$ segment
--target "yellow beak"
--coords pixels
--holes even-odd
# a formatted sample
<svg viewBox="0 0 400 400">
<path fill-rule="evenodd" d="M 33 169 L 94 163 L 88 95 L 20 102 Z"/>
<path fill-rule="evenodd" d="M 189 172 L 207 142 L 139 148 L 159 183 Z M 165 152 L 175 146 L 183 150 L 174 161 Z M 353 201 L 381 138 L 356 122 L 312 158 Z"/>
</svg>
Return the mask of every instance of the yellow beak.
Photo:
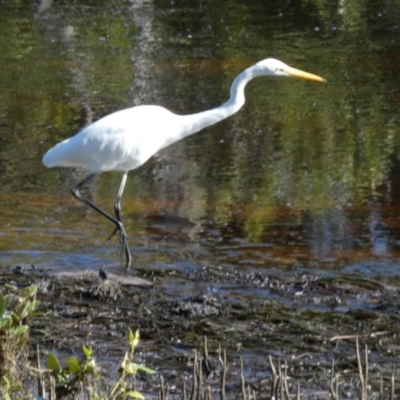
<svg viewBox="0 0 400 400">
<path fill-rule="evenodd" d="M 290 67 L 286 67 L 282 69 L 290 76 L 300 78 L 313 81 L 322 82 L 326 82 L 326 80 L 325 79 L 321 77 L 304 71 Z"/>
</svg>

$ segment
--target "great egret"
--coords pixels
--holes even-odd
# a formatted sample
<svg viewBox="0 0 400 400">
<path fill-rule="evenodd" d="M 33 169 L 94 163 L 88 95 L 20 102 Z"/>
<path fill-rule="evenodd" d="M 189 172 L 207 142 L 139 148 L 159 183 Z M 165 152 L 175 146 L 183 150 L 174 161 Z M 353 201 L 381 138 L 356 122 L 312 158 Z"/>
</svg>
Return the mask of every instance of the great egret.
<svg viewBox="0 0 400 400">
<path fill-rule="evenodd" d="M 229 100 L 217 108 L 190 115 L 177 115 L 160 106 L 152 105 L 143 105 L 118 111 L 104 117 L 84 129 L 74 136 L 59 143 L 46 152 L 43 158 L 44 165 L 48 167 L 82 167 L 92 172 L 72 189 L 73 196 L 100 213 L 117 226 L 111 236 L 119 231 L 120 236 L 120 257 L 125 253 L 126 259 L 125 269 L 129 268 L 132 258 L 127 242 L 127 236 L 121 217 L 121 199 L 129 171 L 139 167 L 158 151 L 186 137 L 220 121 L 237 112 L 245 102 L 244 90 L 247 83 L 254 78 L 261 76 L 269 76 L 296 77 L 319 82 L 324 82 L 323 78 L 291 67 L 278 60 L 270 58 L 261 61 L 245 70 L 237 76 L 231 87 Z M 81 195 L 79 189 L 88 182 L 96 175 L 105 171 L 123 171 L 122 179 L 114 206 L 115 218 Z"/>
</svg>

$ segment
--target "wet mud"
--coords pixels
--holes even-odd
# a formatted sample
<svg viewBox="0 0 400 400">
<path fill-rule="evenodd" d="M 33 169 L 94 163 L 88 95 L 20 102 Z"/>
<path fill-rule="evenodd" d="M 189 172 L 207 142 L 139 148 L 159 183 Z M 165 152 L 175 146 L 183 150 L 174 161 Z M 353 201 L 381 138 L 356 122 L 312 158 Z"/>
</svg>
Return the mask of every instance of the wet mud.
<svg viewBox="0 0 400 400">
<path fill-rule="evenodd" d="M 240 357 L 243 362 L 243 376 L 262 399 L 272 373 L 267 359 L 271 355 L 279 364 L 286 362 L 288 366 L 289 384 L 294 387 L 300 382 L 305 394 L 320 393 L 319 398 L 330 398 L 327 390 L 333 362 L 341 381 L 340 391 L 349 395 L 358 393 L 358 370 L 354 337 L 359 337 L 362 350 L 368 345 L 370 391 L 378 390 L 381 376 L 388 383 L 393 367 L 399 361 L 399 293 L 397 288 L 355 276 L 339 276 L 329 278 L 307 275 L 288 277 L 268 276 L 261 273 L 226 272 L 218 268 L 205 267 L 185 273 L 181 271 L 168 272 L 137 270 L 134 276 L 111 274 L 104 271 L 87 271 L 71 274 L 37 269 L 33 266 L 15 266 L 1 269 L 0 284 L 22 286 L 34 283 L 38 286 L 41 316 L 31 321 L 32 352 L 39 345 L 43 351 L 52 351 L 62 356 L 80 355 L 82 345 L 92 345 L 98 361 L 111 379 L 116 375 L 119 364 L 127 348 L 128 328 L 140 329 L 141 341 L 136 355 L 137 361 L 158 371 L 156 376 L 140 376 L 137 382 L 145 396 L 156 396 L 160 386 L 160 375 L 169 384 L 170 394 L 181 394 L 183 381 L 190 383 L 195 349 L 202 351 L 205 338 L 211 362 L 204 364 L 205 381 L 218 392 L 220 370 L 218 360 L 220 347 L 228 351 L 227 394 L 232 398 L 240 393 Z M 194 289 L 196 282 L 208 285 L 209 292 L 184 291 L 187 280 Z"/>
</svg>

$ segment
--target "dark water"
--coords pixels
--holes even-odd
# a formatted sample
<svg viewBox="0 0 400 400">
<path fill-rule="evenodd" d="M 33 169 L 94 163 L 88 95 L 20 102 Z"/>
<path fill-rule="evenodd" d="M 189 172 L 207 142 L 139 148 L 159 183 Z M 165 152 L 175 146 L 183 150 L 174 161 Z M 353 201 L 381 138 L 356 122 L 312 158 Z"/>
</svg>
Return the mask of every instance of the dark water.
<svg viewBox="0 0 400 400">
<path fill-rule="evenodd" d="M 239 72 L 262 58 L 273 57 L 326 78 L 326 85 L 287 79 L 260 78 L 248 84 L 246 105 L 238 114 L 160 152 L 142 167 L 130 173 L 123 201 L 123 213 L 136 265 L 144 269 L 188 270 L 205 266 L 271 273 L 353 274 L 388 281 L 397 287 L 400 261 L 399 101 L 399 21 L 400 5 L 394 2 L 334 2 L 322 7 L 321 2 L 247 1 L 91 1 L 4 2 L 0 3 L 0 266 L 28 263 L 66 269 L 106 267 L 120 270 L 115 241 L 105 241 L 113 226 L 71 197 L 70 188 L 84 176 L 84 172 L 45 168 L 40 161 L 45 151 L 57 142 L 75 133 L 86 123 L 131 105 L 156 103 L 182 115 L 215 107 L 227 99 L 231 82 Z M 89 189 L 94 201 L 110 211 L 121 179 L 118 173 L 104 173 L 93 182 Z"/>
</svg>

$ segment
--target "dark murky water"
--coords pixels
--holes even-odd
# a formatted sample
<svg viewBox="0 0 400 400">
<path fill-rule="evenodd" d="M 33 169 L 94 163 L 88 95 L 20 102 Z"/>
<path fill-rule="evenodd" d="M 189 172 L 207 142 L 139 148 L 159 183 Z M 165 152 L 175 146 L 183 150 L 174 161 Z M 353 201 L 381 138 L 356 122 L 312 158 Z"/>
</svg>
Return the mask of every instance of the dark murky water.
<svg viewBox="0 0 400 400">
<path fill-rule="evenodd" d="M 263 58 L 272 57 L 327 78 L 326 85 L 286 79 L 258 79 L 247 85 L 245 106 L 237 115 L 166 149 L 130 175 L 123 199 L 123 213 L 136 266 L 142 270 L 167 270 L 185 272 L 204 267 L 279 275 L 307 273 L 330 276 L 340 274 L 371 278 L 399 287 L 400 245 L 400 181 L 399 52 L 400 6 L 394 2 L 337 2 L 322 7 L 319 2 L 239 1 L 113 1 L 100 2 L 44 1 L 37 6 L 28 1 L 0 3 L 0 265 L 31 264 L 66 269 L 105 267 L 113 271 L 122 270 L 116 255 L 117 241 L 105 241 L 113 226 L 72 198 L 70 188 L 84 175 L 79 171 L 45 168 L 40 161 L 45 151 L 57 142 L 75 133 L 87 122 L 131 105 L 156 103 L 182 115 L 214 107 L 227 100 L 231 82 L 242 69 Z M 90 186 L 90 194 L 101 207 L 111 210 L 121 177 L 118 173 L 103 173 Z M 183 290 L 204 293 L 216 289 L 187 280 Z M 183 288 L 170 278 L 171 292 Z M 229 297 L 239 288 L 226 289 Z"/>
<path fill-rule="evenodd" d="M 103 4 L 43 3 L 39 8 L 27 2 L 2 4 L 1 53 L 1 204 L 0 224 L 2 238 L 0 262 L 4 265 L 25 262 L 73 267 L 114 264 L 115 243 L 103 241 L 111 227 L 73 200 L 68 191 L 81 177 L 72 171 L 45 169 L 41 163 L 42 154 L 56 142 L 75 133 L 84 123 L 131 104 L 157 103 L 179 113 L 189 113 L 217 106 L 228 97 L 230 84 L 238 72 L 255 61 L 271 55 L 329 79 L 325 86 L 285 79 L 259 79 L 248 84 L 246 105 L 237 115 L 163 151 L 131 175 L 122 206 L 138 264 L 148 249 L 170 247 L 202 254 L 212 264 L 238 268 L 361 273 L 377 277 L 396 277 L 399 243 L 398 180 L 398 100 L 397 7 L 371 2 L 361 9 L 296 7 L 273 2 L 236 2 L 229 7 L 225 3 L 199 2 L 188 3 L 148 2 L 141 4 L 114 1 Z M 107 208 L 113 203 L 120 176 L 111 172 L 98 178 L 91 188 L 94 199 Z"/>
</svg>

